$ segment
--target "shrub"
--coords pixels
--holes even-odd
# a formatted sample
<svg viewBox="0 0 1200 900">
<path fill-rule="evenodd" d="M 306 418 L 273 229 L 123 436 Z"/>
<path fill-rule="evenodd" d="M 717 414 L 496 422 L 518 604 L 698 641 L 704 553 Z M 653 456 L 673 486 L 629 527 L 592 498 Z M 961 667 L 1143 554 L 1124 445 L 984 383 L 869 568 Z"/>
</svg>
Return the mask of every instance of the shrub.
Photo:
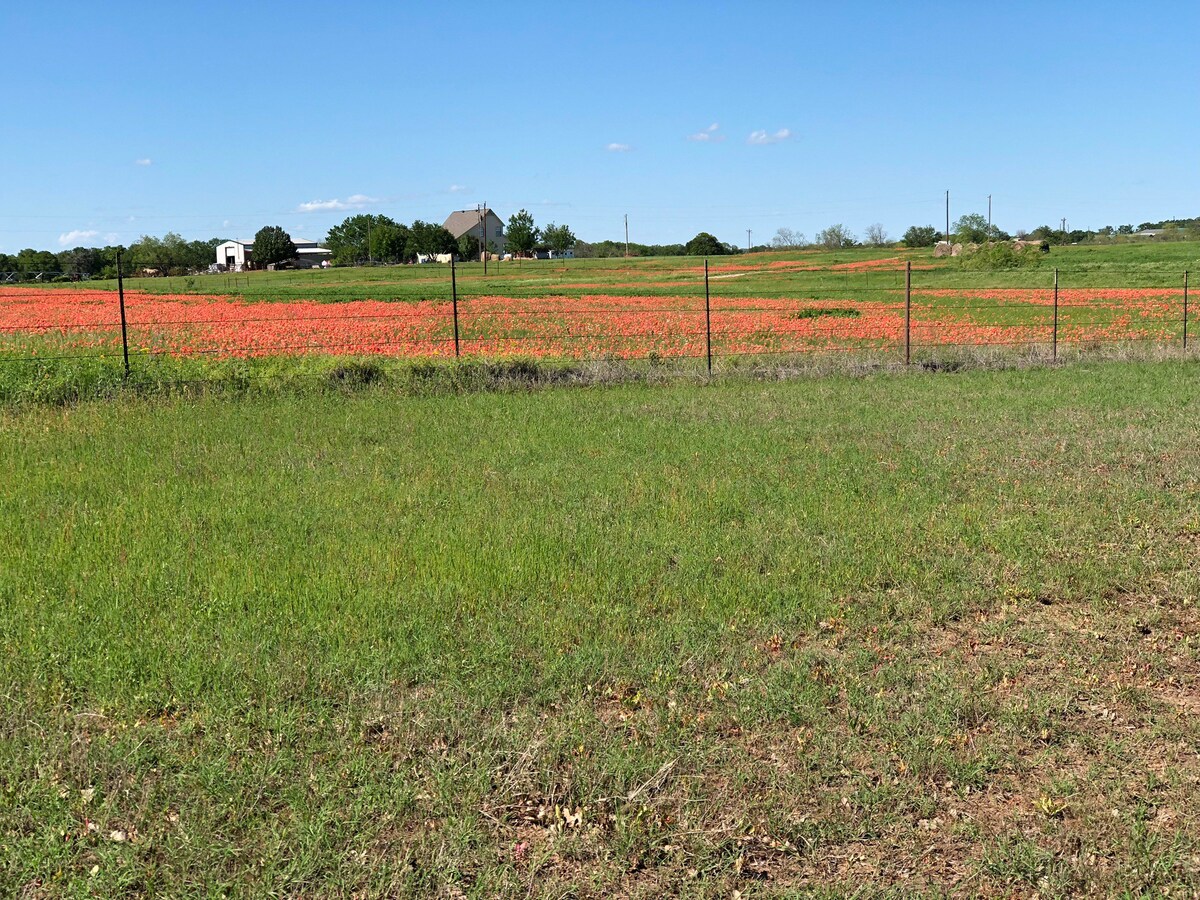
<svg viewBox="0 0 1200 900">
<path fill-rule="evenodd" d="M 1034 267 L 1040 265 L 1042 254 L 1036 247 L 1017 248 L 1009 242 L 999 242 L 981 246 L 976 249 L 969 249 L 958 257 L 959 265 L 964 270 L 995 270 Z"/>
<path fill-rule="evenodd" d="M 940 234 L 934 226 L 912 226 L 904 233 L 902 240 L 906 246 L 910 248 L 931 247 L 935 245 L 940 238 Z"/>
<path fill-rule="evenodd" d="M 789 318 L 796 319 L 813 319 L 825 317 L 843 317 L 850 318 L 859 317 L 861 313 L 858 309 L 852 308 L 807 308 L 798 310 L 789 315 Z"/>
</svg>

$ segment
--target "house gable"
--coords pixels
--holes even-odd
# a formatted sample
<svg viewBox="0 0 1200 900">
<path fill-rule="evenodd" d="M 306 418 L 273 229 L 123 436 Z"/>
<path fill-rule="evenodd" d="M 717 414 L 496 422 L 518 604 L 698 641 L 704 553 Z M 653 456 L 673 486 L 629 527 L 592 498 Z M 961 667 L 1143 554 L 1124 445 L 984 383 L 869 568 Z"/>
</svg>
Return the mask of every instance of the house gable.
<svg viewBox="0 0 1200 900">
<path fill-rule="evenodd" d="M 480 213 L 478 209 L 454 211 L 444 222 L 443 227 L 457 239 L 469 235 L 477 239 L 480 235 Z M 504 228 L 504 221 L 489 208 L 484 213 L 485 240 L 503 249 L 505 243 Z"/>
</svg>

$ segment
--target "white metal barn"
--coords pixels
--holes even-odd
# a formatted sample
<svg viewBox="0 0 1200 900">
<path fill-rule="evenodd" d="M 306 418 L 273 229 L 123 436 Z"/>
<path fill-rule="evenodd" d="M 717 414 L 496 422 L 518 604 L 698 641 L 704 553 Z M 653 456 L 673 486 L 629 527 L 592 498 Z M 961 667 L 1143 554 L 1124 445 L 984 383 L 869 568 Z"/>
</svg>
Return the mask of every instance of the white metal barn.
<svg viewBox="0 0 1200 900">
<path fill-rule="evenodd" d="M 215 247 L 216 263 L 220 266 L 224 266 L 227 271 L 242 272 L 253 267 L 253 240 L 229 240 Z M 328 249 L 321 247 L 314 241 L 295 239 L 293 242 L 297 249 L 297 256 L 290 264 L 297 268 L 318 268 L 331 259 L 331 253 Z"/>
</svg>

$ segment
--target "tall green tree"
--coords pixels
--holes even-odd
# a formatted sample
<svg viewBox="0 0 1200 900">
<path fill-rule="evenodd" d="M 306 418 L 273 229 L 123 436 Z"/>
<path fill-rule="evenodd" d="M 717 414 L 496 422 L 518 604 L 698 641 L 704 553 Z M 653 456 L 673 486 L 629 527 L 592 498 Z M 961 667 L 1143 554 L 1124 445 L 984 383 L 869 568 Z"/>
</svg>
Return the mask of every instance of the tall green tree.
<svg viewBox="0 0 1200 900">
<path fill-rule="evenodd" d="M 215 252 L 216 247 L 227 240 L 227 238 L 211 238 L 207 240 L 196 240 L 187 243 L 188 268 L 195 270 L 201 270 L 205 269 L 216 261 Z"/>
<path fill-rule="evenodd" d="M 458 240 L 457 257 L 460 260 L 481 260 L 480 242 L 478 237 L 465 232 Z"/>
<path fill-rule="evenodd" d="M 64 274 L 79 277 L 91 277 L 98 274 L 104 266 L 101 252 L 95 248 L 76 247 L 58 254 L 59 264 Z"/>
<path fill-rule="evenodd" d="M 16 268 L 24 275 L 31 275 L 37 273 L 47 273 L 58 274 L 61 270 L 58 258 L 55 254 L 49 251 L 41 251 L 27 248 L 20 251 L 16 257 Z"/>
<path fill-rule="evenodd" d="M 526 209 L 521 209 L 508 220 L 507 231 L 507 249 L 515 255 L 519 256 L 528 255 L 540 239 L 540 233 L 534 222 L 532 215 Z"/>
<path fill-rule="evenodd" d="M 153 269 L 163 274 L 181 273 L 188 270 L 190 257 L 189 245 L 178 233 L 168 232 L 162 239 L 145 234 L 129 247 L 129 261 L 134 270 L 145 269 Z"/>
<path fill-rule="evenodd" d="M 408 251 L 411 257 L 418 254 L 427 255 L 457 253 L 459 248 L 458 242 L 450 232 L 442 226 L 420 220 L 415 220 L 410 229 L 410 236 L 408 242 Z"/>
<path fill-rule="evenodd" d="M 700 232 L 685 245 L 685 254 L 691 256 L 702 256 L 723 255 L 728 252 L 728 247 L 708 232 Z"/>
<path fill-rule="evenodd" d="M 407 249 L 411 238 L 411 230 L 403 224 L 384 224 L 373 227 L 370 236 L 370 255 L 373 260 L 391 263 L 399 263 L 411 256 Z"/>
<path fill-rule="evenodd" d="M 297 254 L 297 249 L 290 235 L 281 226 L 265 226 L 255 233 L 252 258 L 255 266 L 261 268 L 296 258 Z"/>
<path fill-rule="evenodd" d="M 577 242 L 577 238 L 567 225 L 558 225 L 551 223 L 542 230 L 542 239 L 558 256 L 569 250 L 573 250 Z"/>
<path fill-rule="evenodd" d="M 370 234 L 378 227 L 385 226 L 398 227 L 398 223 L 384 215 L 359 214 L 349 217 L 329 231 L 325 246 L 331 251 L 333 262 L 339 265 L 351 265 L 368 259 L 371 255 L 368 239 Z"/>
<path fill-rule="evenodd" d="M 985 217 L 981 214 L 976 213 L 962 216 L 954 224 L 954 238 L 957 242 L 982 244 L 988 241 L 1007 240 L 1010 236 L 994 225 L 990 225 Z"/>
<path fill-rule="evenodd" d="M 1053 245 L 1059 245 L 1065 243 L 1068 235 L 1060 229 L 1056 229 L 1048 225 L 1041 225 L 1031 232 L 1030 237 L 1040 240 L 1044 240 Z"/>
<path fill-rule="evenodd" d="M 908 248 L 918 248 L 935 246 L 941 235 L 934 226 L 914 226 L 908 228 L 901 239 Z"/>
<path fill-rule="evenodd" d="M 145 269 L 153 269 L 165 271 L 169 266 L 168 252 L 161 239 L 150 235 L 143 235 L 128 247 L 126 258 L 130 271 L 137 271 Z"/>
</svg>

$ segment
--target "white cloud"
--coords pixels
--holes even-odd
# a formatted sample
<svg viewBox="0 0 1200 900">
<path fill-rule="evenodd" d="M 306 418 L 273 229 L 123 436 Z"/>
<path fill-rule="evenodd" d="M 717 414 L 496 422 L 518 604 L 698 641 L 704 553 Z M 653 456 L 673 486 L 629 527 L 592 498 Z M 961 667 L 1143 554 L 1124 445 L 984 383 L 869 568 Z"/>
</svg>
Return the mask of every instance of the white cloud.
<svg viewBox="0 0 1200 900">
<path fill-rule="evenodd" d="M 448 189 L 450 193 L 464 193 L 470 190 L 467 186 L 456 184 L 452 184 Z"/>
<path fill-rule="evenodd" d="M 149 158 L 140 158 L 135 160 L 135 164 L 139 166 L 146 167 L 152 165 L 152 160 Z"/>
<path fill-rule="evenodd" d="M 719 127 L 719 123 L 713 123 L 707 128 L 694 134 L 688 135 L 688 140 L 696 142 L 719 142 L 724 140 L 725 136 L 718 133 Z"/>
<path fill-rule="evenodd" d="M 97 236 L 99 232 L 95 230 L 74 230 L 59 235 L 58 240 L 59 245 L 65 247 L 75 245 L 79 245 L 81 242 L 89 240 Z"/>
<path fill-rule="evenodd" d="M 608 143 L 605 149 L 610 152 L 629 152 L 632 148 L 630 145 L 621 143 Z"/>
<path fill-rule="evenodd" d="M 361 194 L 356 194 L 348 197 L 344 200 L 337 199 L 325 200 L 317 200 L 301 203 L 297 208 L 297 212 L 340 211 L 361 209 L 370 204 L 378 202 L 378 199 Z"/>
<path fill-rule="evenodd" d="M 771 134 L 764 130 L 758 130 L 751 132 L 746 142 L 753 145 L 767 145 L 777 143 L 788 139 L 792 137 L 792 132 L 788 128 L 783 128 Z"/>
</svg>

